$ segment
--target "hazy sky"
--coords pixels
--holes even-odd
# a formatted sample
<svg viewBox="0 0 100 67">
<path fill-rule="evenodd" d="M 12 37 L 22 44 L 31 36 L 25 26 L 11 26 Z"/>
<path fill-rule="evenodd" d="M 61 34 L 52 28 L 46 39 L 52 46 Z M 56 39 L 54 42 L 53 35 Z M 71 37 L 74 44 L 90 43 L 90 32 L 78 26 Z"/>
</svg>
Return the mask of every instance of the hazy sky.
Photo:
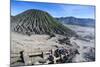
<svg viewBox="0 0 100 67">
<path fill-rule="evenodd" d="M 36 9 L 43 10 L 47 12 L 53 16 L 54 17 L 65 17 L 72 16 L 80 18 L 93 18 L 94 20 L 95 16 L 95 7 L 94 6 L 90 6 L 76 5 L 64 4 L 60 4 L 46 3 L 32 2 L 25 2 L 12 0 L 11 3 L 11 15 L 16 15 L 26 10 L 31 9 Z"/>
</svg>

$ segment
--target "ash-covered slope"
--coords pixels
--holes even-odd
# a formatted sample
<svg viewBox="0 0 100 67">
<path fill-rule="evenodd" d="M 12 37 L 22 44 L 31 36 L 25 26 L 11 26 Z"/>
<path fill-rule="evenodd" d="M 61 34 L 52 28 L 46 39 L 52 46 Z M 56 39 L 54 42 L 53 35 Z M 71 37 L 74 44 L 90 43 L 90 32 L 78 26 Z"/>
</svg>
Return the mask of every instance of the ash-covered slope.
<svg viewBox="0 0 100 67">
<path fill-rule="evenodd" d="M 29 9 L 31 10 L 28 10 L 22 13 L 15 16 L 12 16 L 11 19 L 11 29 L 12 31 L 20 33 L 29 35 L 36 34 L 58 34 L 72 36 L 74 35 L 75 37 L 75 32 L 66 27 L 54 19 L 51 15 L 44 11 L 33 9 Z"/>
</svg>

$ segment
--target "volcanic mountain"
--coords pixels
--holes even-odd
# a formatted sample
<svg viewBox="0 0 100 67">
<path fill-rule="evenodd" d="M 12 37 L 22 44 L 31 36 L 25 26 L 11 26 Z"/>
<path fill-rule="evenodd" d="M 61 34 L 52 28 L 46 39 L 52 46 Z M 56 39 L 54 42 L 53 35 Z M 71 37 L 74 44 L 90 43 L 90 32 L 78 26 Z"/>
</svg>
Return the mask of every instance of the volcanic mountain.
<svg viewBox="0 0 100 67">
<path fill-rule="evenodd" d="M 11 16 L 11 31 L 12 31 L 28 35 L 37 34 L 55 34 L 66 35 L 70 36 L 75 35 L 75 32 L 66 27 L 53 18 L 50 14 L 46 12 L 41 10 L 31 9 L 29 10 L 28 10 L 19 14 L 15 16 Z"/>
<path fill-rule="evenodd" d="M 56 20 L 62 23 L 67 24 L 76 25 L 89 27 L 95 27 L 95 19 L 86 18 L 82 18 L 70 17 L 62 17 L 58 18 L 55 18 Z"/>
</svg>

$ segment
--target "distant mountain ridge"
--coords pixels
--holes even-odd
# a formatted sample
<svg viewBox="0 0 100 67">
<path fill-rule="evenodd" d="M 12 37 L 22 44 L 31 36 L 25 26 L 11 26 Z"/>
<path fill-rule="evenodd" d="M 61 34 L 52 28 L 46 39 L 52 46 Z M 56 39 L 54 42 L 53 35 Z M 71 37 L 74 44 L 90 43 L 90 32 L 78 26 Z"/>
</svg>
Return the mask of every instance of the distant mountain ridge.
<svg viewBox="0 0 100 67">
<path fill-rule="evenodd" d="M 55 18 L 56 20 L 62 23 L 67 24 L 77 25 L 84 26 L 94 27 L 95 25 L 95 20 L 93 19 L 85 18 L 81 18 L 69 17 L 63 17 L 59 18 Z"/>
<path fill-rule="evenodd" d="M 15 32 L 24 34 L 28 35 L 37 34 L 53 34 L 68 35 L 69 36 L 76 35 L 75 32 L 66 27 L 62 24 L 60 23 L 48 13 L 44 11 L 40 10 L 32 9 L 25 11 L 15 16 L 11 16 L 11 30 Z"/>
</svg>

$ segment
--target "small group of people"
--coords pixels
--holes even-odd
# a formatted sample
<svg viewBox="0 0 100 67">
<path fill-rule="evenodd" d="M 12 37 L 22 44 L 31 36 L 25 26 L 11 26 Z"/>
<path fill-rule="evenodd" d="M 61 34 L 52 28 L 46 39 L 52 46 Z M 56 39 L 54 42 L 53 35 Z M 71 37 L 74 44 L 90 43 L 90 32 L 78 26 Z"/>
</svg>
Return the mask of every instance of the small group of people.
<svg viewBox="0 0 100 67">
<path fill-rule="evenodd" d="M 76 54 L 80 54 L 79 53 L 77 49 L 75 50 L 71 49 L 67 49 L 63 47 L 59 48 L 57 48 L 54 52 L 54 54 L 49 54 L 48 59 L 48 60 L 51 62 L 47 64 L 61 63 L 67 63 L 71 62 L 71 61 L 74 55 L 75 57 Z M 71 57 L 71 55 L 72 55 L 72 56 Z M 58 59 L 55 59 L 56 58 Z M 55 61 L 56 61 L 56 62 L 55 63 Z"/>
</svg>

